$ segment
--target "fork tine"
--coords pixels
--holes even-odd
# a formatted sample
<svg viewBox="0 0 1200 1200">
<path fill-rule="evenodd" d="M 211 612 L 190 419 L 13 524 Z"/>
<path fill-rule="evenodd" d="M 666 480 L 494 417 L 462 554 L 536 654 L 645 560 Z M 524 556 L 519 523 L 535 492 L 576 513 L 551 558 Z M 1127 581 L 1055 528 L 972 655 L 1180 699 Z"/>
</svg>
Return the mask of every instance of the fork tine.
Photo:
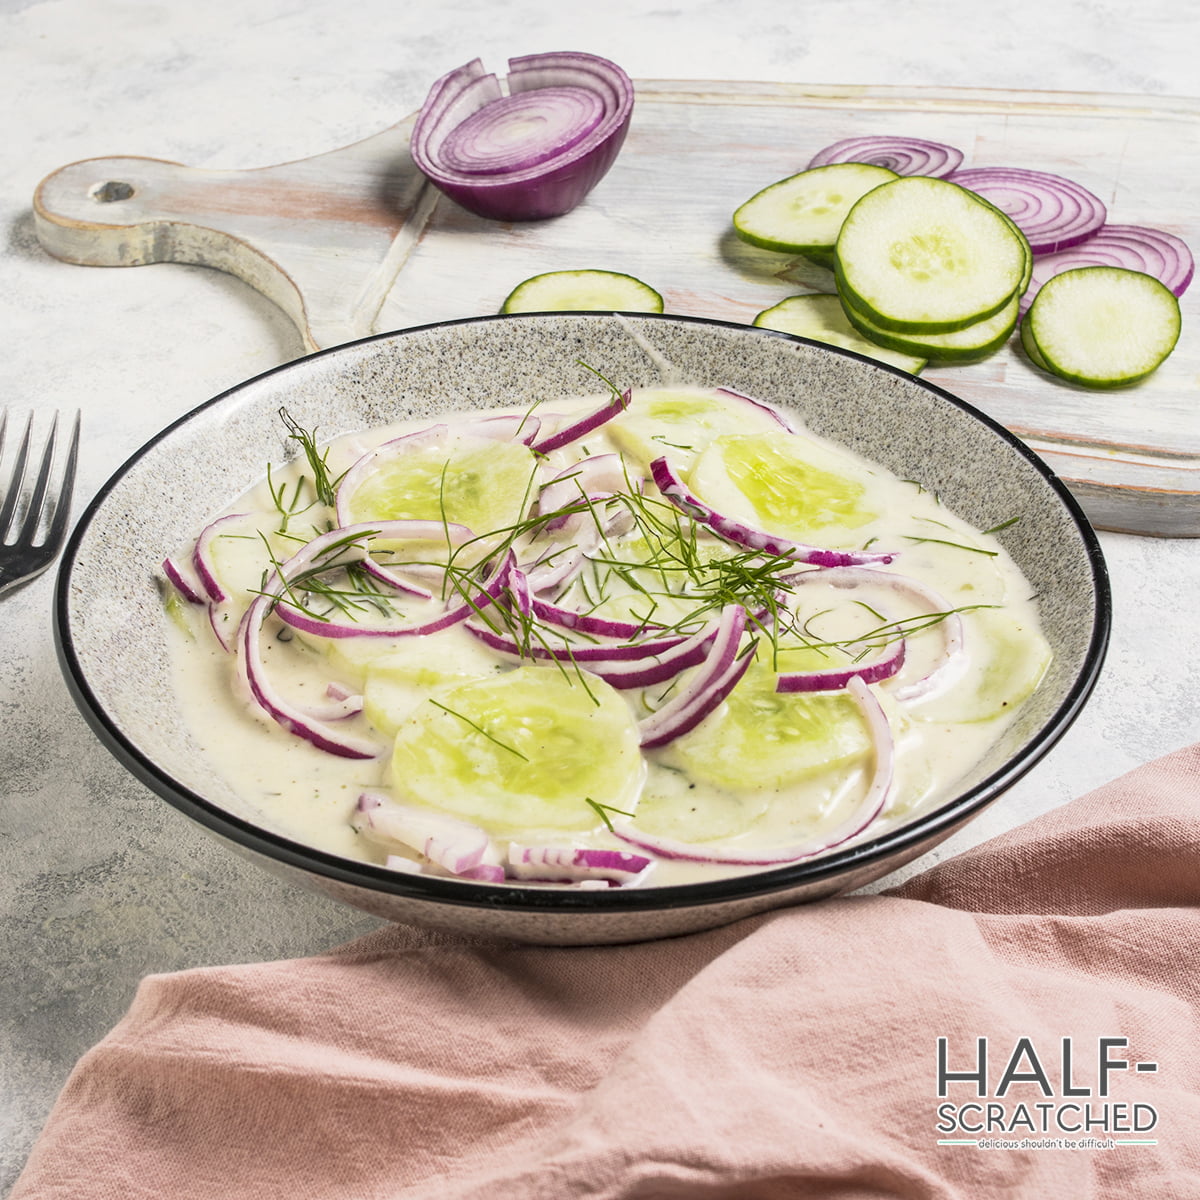
<svg viewBox="0 0 1200 1200">
<path fill-rule="evenodd" d="M 23 437 L 19 447 L 11 475 L 11 486 L 0 508 L 0 544 L 4 543 L 21 494 L 28 456 L 32 425 L 32 412 L 27 416 Z M 3 424 L 7 426 L 7 410 Z M 0 452 L 3 448 L 3 442 L 0 438 Z"/>
<path fill-rule="evenodd" d="M 44 446 L 41 460 L 21 532 L 18 538 L 18 544 L 33 544 L 41 518 L 57 439 L 59 414 L 55 412 Z"/>
<path fill-rule="evenodd" d="M 71 437 L 61 482 L 54 504 L 52 516 L 46 539 L 47 544 L 55 546 L 61 541 L 68 519 L 76 469 L 80 434 L 81 414 L 77 409 L 72 424 Z"/>
</svg>

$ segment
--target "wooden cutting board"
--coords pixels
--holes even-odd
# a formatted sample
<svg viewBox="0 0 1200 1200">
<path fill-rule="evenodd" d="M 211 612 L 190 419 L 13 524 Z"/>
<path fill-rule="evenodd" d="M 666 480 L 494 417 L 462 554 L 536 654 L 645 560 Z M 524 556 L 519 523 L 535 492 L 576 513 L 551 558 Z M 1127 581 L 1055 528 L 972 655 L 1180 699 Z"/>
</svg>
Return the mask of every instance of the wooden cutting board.
<svg viewBox="0 0 1200 1200">
<path fill-rule="evenodd" d="M 790 293 L 828 289 L 829 277 L 812 270 L 801 285 L 779 277 L 791 259 L 743 244 L 731 234 L 730 215 L 759 188 L 802 169 L 816 150 L 843 137 L 899 132 L 941 141 L 964 149 L 967 166 L 1010 165 L 1054 171 L 1082 183 L 1106 201 L 1112 222 L 1148 225 L 1175 233 L 1200 253 L 1200 100 L 1089 94 L 641 80 L 629 136 L 614 168 L 579 208 L 559 219 L 529 223 L 495 223 L 474 217 L 428 186 L 407 154 L 412 116 L 356 144 L 312 158 L 254 170 L 222 171 L 139 157 L 97 158 L 67 165 L 41 181 L 33 201 L 39 240 L 49 253 L 76 264 L 122 266 L 175 261 L 214 267 L 239 276 L 281 307 L 295 322 L 308 349 L 323 348 L 380 331 L 496 312 L 515 283 L 546 270 L 598 267 L 636 274 L 664 294 L 667 312 L 746 322 Z M 1183 298 L 1184 332 L 1173 355 L 1154 377 L 1129 390 L 1095 393 L 1053 382 L 1029 366 L 1014 344 L 969 367 L 927 369 L 924 376 L 981 409 L 1024 438 L 1069 485 L 1100 528 L 1164 536 L 1200 536 L 1200 288 L 1198 283 Z"/>
</svg>

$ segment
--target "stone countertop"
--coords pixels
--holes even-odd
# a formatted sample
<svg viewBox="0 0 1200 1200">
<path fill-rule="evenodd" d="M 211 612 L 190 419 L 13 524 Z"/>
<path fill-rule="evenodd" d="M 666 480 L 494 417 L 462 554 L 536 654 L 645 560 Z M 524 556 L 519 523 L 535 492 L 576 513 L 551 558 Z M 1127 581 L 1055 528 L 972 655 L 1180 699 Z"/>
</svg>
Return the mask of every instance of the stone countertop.
<svg viewBox="0 0 1200 1200">
<path fill-rule="evenodd" d="M 283 314 L 239 281 L 215 271 L 178 266 L 129 271 L 73 267 L 46 256 L 35 237 L 29 201 L 39 180 L 68 161 L 113 154 L 145 155 L 204 167 L 249 168 L 311 156 L 373 134 L 417 108 L 434 77 L 476 55 L 494 69 L 510 56 L 546 49 L 586 49 L 618 60 L 635 78 L 764 80 L 802 83 L 974 87 L 1185 96 L 1193 92 L 1200 17 L 1178 4 L 1149 0 L 1130 14 L 1090 0 L 1015 0 L 974 12 L 965 25 L 946 2 L 850 0 L 807 6 L 788 0 L 753 0 L 733 19 L 727 0 L 652 7 L 617 0 L 587 10 L 538 0 L 453 0 L 425 7 L 366 0 L 340 5 L 259 0 L 252 4 L 156 5 L 99 0 L 0 0 L 0 98 L 8 120 L 0 148 L 0 326 L 5 336 L 0 397 L 18 410 L 79 406 L 85 425 L 75 512 L 124 459 L 167 423 L 225 388 L 302 353 L 299 337 Z M 0 602 L 0 915 L 0 1191 L 12 1184 L 73 1062 L 117 1021 L 145 973 L 318 952 L 372 928 L 374 920 L 307 891 L 281 895 L 282 883 L 219 846 L 130 778 L 95 740 L 68 697 L 55 661 L 50 622 L 52 572 Z M 999 803 L 937 852 L 940 857 L 973 844 L 1197 737 L 1194 680 L 1200 657 L 1193 613 L 1200 586 L 1200 540 L 1160 540 L 1103 534 L 1115 597 L 1114 633 L 1106 673 L 1084 714 L 1051 755 Z"/>
</svg>

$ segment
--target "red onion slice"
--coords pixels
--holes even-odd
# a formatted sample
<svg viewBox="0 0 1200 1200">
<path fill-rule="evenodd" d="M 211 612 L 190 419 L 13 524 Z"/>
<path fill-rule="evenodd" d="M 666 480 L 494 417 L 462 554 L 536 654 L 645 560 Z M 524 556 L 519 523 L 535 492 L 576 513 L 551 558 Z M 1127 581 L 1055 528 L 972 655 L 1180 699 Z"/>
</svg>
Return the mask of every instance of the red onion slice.
<svg viewBox="0 0 1200 1200">
<path fill-rule="evenodd" d="M 206 525 L 197 538 L 192 555 L 192 561 L 196 575 L 208 597 L 216 604 L 225 604 L 230 598 L 217 578 L 215 565 L 212 556 L 213 542 L 227 526 L 248 519 L 248 514 L 235 513 L 218 518 Z"/>
<path fill-rule="evenodd" d="M 194 570 L 188 563 L 168 556 L 161 562 L 162 573 L 171 585 L 186 602 L 199 605 L 205 602 L 205 590 Z"/>
<path fill-rule="evenodd" d="M 563 428 L 532 444 L 531 448 L 535 453 L 546 454 L 571 444 L 625 411 L 631 401 L 631 391 L 627 389 L 624 393 L 614 396 L 596 409 L 573 421 Z"/>
<path fill-rule="evenodd" d="M 504 878 L 504 871 L 489 835 L 479 826 L 437 811 L 412 805 L 401 804 L 375 792 L 363 791 L 351 820 L 352 827 L 375 841 L 385 845 L 399 843 L 422 854 L 430 861 L 456 876 L 495 881 Z"/>
<path fill-rule="evenodd" d="M 620 885 L 636 881 L 652 864 L 652 860 L 644 856 L 619 850 L 578 848 L 570 846 L 528 845 L 512 843 L 508 852 L 509 875 L 517 879 L 542 882 L 578 882 L 590 880 L 601 880 Z"/>
<path fill-rule="evenodd" d="M 901 175 L 920 175 L 939 178 L 946 177 L 959 168 L 964 158 L 962 151 L 942 143 L 913 137 L 882 135 L 849 138 L 838 141 L 817 152 L 809 162 L 808 169 L 838 163 L 854 162 L 882 167 Z"/>
<path fill-rule="evenodd" d="M 746 611 L 741 605 L 731 604 L 723 609 L 705 660 L 692 677 L 663 707 L 639 723 L 640 740 L 643 750 L 655 748 L 666 744 L 694 728 L 723 701 L 741 679 L 753 658 L 751 652 L 738 657 L 739 644 L 746 625 Z"/>
<path fill-rule="evenodd" d="M 491 572 L 475 594 L 447 607 L 436 617 L 414 624 L 363 625 L 359 623 L 318 617 L 298 609 L 285 600 L 279 598 L 275 610 L 280 619 L 293 628 L 312 636 L 331 639 L 370 637 L 392 638 L 422 636 L 439 632 L 465 621 L 468 617 L 491 604 L 508 587 L 508 574 L 516 561 L 510 552 Z M 373 531 L 409 524 L 405 522 L 382 522 L 375 525 L 366 524 L 334 530 L 334 534 L 344 533 L 349 529 L 364 530 L 363 536 L 369 539 Z M 378 536 L 394 536 L 385 532 Z"/>
<path fill-rule="evenodd" d="M 495 75 L 486 74 L 478 58 L 445 75 L 434 84 L 415 122 L 410 147 L 416 165 L 443 193 L 480 217 L 499 220 L 530 220 L 559 216 L 577 206 L 610 169 L 625 139 L 635 98 L 632 82 L 622 69 L 607 59 L 584 53 L 556 52 L 509 59 L 508 96 L 504 96 Z"/>
<path fill-rule="evenodd" d="M 890 563 L 896 555 L 892 552 L 842 551 L 825 549 L 795 542 L 754 528 L 719 513 L 694 495 L 664 456 L 651 462 L 651 475 L 663 496 L 695 521 L 706 526 L 725 540 L 766 554 L 824 567 L 836 567 L 874 562 Z"/>
<path fill-rule="evenodd" d="M 793 588 L 811 583 L 841 588 L 852 589 L 862 584 L 887 588 L 907 596 L 931 614 L 942 613 L 948 614 L 938 623 L 943 643 L 941 650 L 923 677 L 895 688 L 892 694 L 899 700 L 916 699 L 951 681 L 954 675 L 965 668 L 963 621 L 960 614 L 951 611 L 948 601 L 938 592 L 908 575 L 852 566 L 803 573 L 786 577 L 781 581 Z"/>
<path fill-rule="evenodd" d="M 820 671 L 784 672 L 779 675 L 776 691 L 782 693 L 833 691 L 847 688 L 851 680 L 856 678 L 867 684 L 872 684 L 895 676 L 902 668 L 905 658 L 905 644 L 903 638 L 887 648 L 881 657 L 865 664 Z"/>
<path fill-rule="evenodd" d="M 1040 287 L 1055 275 L 1075 268 L 1089 266 L 1111 266 L 1139 271 L 1158 279 L 1177 297 L 1182 296 L 1194 277 L 1194 258 L 1186 242 L 1171 233 L 1138 226 L 1107 224 L 1087 240 L 1075 246 L 1035 258 L 1030 285 L 1020 300 L 1022 312 L 1028 308 Z"/>
<path fill-rule="evenodd" d="M 772 405 L 726 387 L 720 387 L 715 389 L 718 393 L 743 403 L 757 412 L 768 416 L 782 428 L 791 434 L 797 431 L 783 413 Z"/>
<path fill-rule="evenodd" d="M 846 689 L 858 704 L 872 740 L 874 759 L 874 770 L 862 797 L 851 813 L 831 831 L 793 846 L 761 851 L 744 851 L 731 847 L 714 847 L 654 836 L 641 832 L 625 820 L 613 827 L 616 836 L 661 858 L 725 865 L 766 867 L 789 864 L 833 849 L 866 830 L 883 811 L 892 789 L 895 773 L 895 742 L 885 713 L 867 684 L 856 677 L 849 682 Z"/>
<path fill-rule="evenodd" d="M 1085 241 L 1103 226 L 1107 217 L 1105 205 L 1097 196 L 1073 181 L 1049 172 L 1020 168 L 998 167 L 980 167 L 956 171 L 949 177 L 949 181 L 978 194 L 1008 215 L 1024 233 L 1035 255 L 1058 251 Z"/>
</svg>

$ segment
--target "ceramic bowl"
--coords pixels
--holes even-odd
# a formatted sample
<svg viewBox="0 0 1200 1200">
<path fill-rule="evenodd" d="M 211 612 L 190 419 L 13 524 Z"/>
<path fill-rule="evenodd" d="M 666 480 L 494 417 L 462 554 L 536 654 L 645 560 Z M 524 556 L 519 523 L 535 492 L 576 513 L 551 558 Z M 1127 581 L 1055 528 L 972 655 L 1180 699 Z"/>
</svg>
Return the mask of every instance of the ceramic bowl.
<svg viewBox="0 0 1200 1200">
<path fill-rule="evenodd" d="M 1036 456 L 1000 426 L 936 386 L 856 355 L 766 330 L 691 318 L 570 313 L 484 318 L 412 329 L 365 339 L 292 362 L 221 394 L 169 427 L 125 463 L 89 506 L 66 549 L 56 595 L 56 640 L 68 685 L 97 736 L 134 776 L 201 826 L 270 869 L 385 919 L 530 942 L 572 945 L 635 941 L 714 927 L 749 915 L 859 887 L 922 854 L 979 813 L 1044 756 L 1076 717 L 1097 680 L 1107 641 L 1111 603 L 1097 539 L 1071 495 Z M 323 438 L 412 416 L 502 405 L 525 406 L 540 398 L 593 392 L 596 383 L 581 361 L 632 388 L 674 382 L 727 387 L 796 410 L 806 426 L 937 492 L 944 503 L 980 529 L 1019 513 L 1022 518 L 999 535 L 1034 587 L 1054 659 L 1048 677 L 1001 739 L 943 804 L 907 823 L 812 860 L 717 881 L 597 891 L 498 886 L 401 873 L 313 849 L 264 824 L 207 765 L 177 711 L 166 649 L 168 626 L 157 581 L 161 559 L 194 536 L 201 522 L 260 478 L 266 464 L 292 456 L 276 414 L 281 405 Z"/>
</svg>

